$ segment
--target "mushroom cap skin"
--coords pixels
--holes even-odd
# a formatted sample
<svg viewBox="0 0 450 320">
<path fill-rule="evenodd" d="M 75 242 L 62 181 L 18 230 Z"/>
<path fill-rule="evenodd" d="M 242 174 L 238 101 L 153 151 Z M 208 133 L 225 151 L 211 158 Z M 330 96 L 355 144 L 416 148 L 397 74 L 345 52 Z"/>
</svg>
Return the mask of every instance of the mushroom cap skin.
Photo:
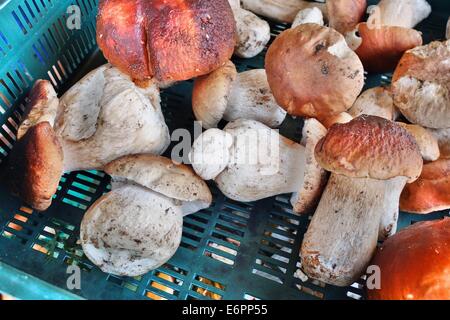
<svg viewBox="0 0 450 320">
<path fill-rule="evenodd" d="M 327 0 L 326 2 L 327 10 L 329 18 L 329 26 L 344 35 L 346 33 L 354 29 L 356 25 L 360 22 L 364 16 L 366 12 L 367 4 L 367 0 Z"/>
<path fill-rule="evenodd" d="M 446 219 L 416 223 L 402 230 L 385 241 L 378 250 L 371 263 L 379 267 L 381 271 L 381 289 L 367 290 L 369 300 L 450 300 L 450 279 L 448 273 L 450 266 L 450 218 Z"/>
<path fill-rule="evenodd" d="M 439 159 L 437 161 L 425 164 L 421 175 L 418 180 L 411 184 L 408 184 L 403 191 L 400 200 L 400 209 L 407 212 L 421 214 L 425 214 L 437 211 L 446 210 L 450 208 L 450 159 Z"/>
<path fill-rule="evenodd" d="M 19 140 L 23 137 L 29 128 L 41 122 L 48 122 L 51 127 L 53 127 L 58 109 L 59 100 L 53 87 L 49 81 L 38 79 L 33 86 L 28 97 L 29 101 L 26 106 L 24 115 L 23 116 L 23 120 L 18 129 L 17 138 Z"/>
<path fill-rule="evenodd" d="M 366 71 L 380 73 L 391 71 L 395 68 L 398 62 L 401 58 L 404 52 L 415 47 L 422 45 L 423 42 L 421 33 L 413 29 L 389 26 L 371 27 L 366 23 L 361 23 L 355 28 L 359 33 L 359 37 L 361 44 L 354 49 L 362 62 Z"/>
<path fill-rule="evenodd" d="M 400 122 L 396 122 L 401 126 L 407 130 L 415 139 L 418 145 L 421 152 L 422 156 L 425 161 L 436 161 L 440 156 L 440 152 L 438 143 L 437 139 L 433 136 L 431 132 L 424 128 L 418 125 L 407 124 Z"/>
<path fill-rule="evenodd" d="M 315 147 L 319 140 L 325 136 L 327 132 L 326 128 L 321 123 L 312 117 L 311 119 L 306 119 L 303 128 L 301 145 L 305 146 L 305 163 L 304 176 L 300 187 L 297 192 L 292 195 L 291 202 L 294 212 L 302 214 L 311 212 L 316 206 L 319 201 L 328 179 L 328 174 L 317 162 L 314 155 Z"/>
<path fill-rule="evenodd" d="M 345 111 L 351 107 L 364 86 L 364 71 L 361 62 L 357 56 L 347 45 L 343 36 L 333 29 L 314 24 L 304 24 L 292 29 L 286 30 L 277 37 L 268 50 L 265 63 L 268 81 L 277 102 L 282 107 L 290 114 L 294 116 L 314 117 L 318 118 L 331 116 Z"/>
<path fill-rule="evenodd" d="M 194 213 L 211 205 L 212 199 L 211 193 L 206 183 L 198 176 L 194 172 L 190 167 L 182 164 L 175 164 L 168 158 L 146 154 L 125 156 L 113 161 L 105 166 L 104 171 L 113 177 L 113 182 L 122 184 L 122 183 L 131 181 L 153 191 L 172 199 L 177 200 L 182 203 L 184 215 Z"/>
<path fill-rule="evenodd" d="M 125 155 L 142 153 L 159 154 L 163 153 L 170 144 L 169 131 L 161 111 L 160 103 L 159 90 L 155 84 L 144 88 L 137 87 L 129 77 L 110 65 L 106 64 L 92 71 L 68 90 L 61 99 L 58 113 L 55 123 L 55 131 L 61 140 L 65 156 L 64 167 L 66 171 L 85 169 L 100 169 L 109 162 Z"/>
<path fill-rule="evenodd" d="M 394 120 L 398 117 L 398 112 L 395 108 L 392 95 L 389 89 L 382 87 L 375 87 L 366 90 L 361 94 L 355 102 L 353 106 L 348 111 L 349 114 L 354 117 L 357 117 L 364 114 L 369 115 L 381 117 L 390 120 Z"/>
<path fill-rule="evenodd" d="M 192 105 L 194 114 L 197 120 L 201 121 L 203 128 L 208 129 L 216 127 L 223 117 L 228 105 L 231 89 L 237 77 L 237 71 L 235 66 L 231 61 L 227 61 L 224 65 L 211 73 L 200 77 L 195 80 L 192 96 Z"/>
<path fill-rule="evenodd" d="M 214 128 L 204 131 L 194 142 L 189 157 L 195 172 L 202 178 L 205 180 L 215 179 L 227 166 L 231 157 L 231 148 L 233 144 L 233 137 L 227 132 Z"/>
<path fill-rule="evenodd" d="M 174 205 L 172 200 L 137 185 L 127 185 L 113 190 L 104 195 L 91 206 L 86 213 L 81 223 L 80 237 L 84 253 L 95 264 L 104 272 L 125 276 L 138 276 L 146 273 L 151 270 L 159 267 L 172 257 L 180 244 L 182 232 L 182 215 L 181 208 Z"/>
<path fill-rule="evenodd" d="M 237 40 L 234 52 L 235 55 L 242 58 L 251 58 L 256 56 L 263 51 L 270 39 L 271 38 L 270 27 L 267 21 L 263 20 L 253 13 L 247 10 L 241 8 L 233 10 L 235 16 L 237 35 L 238 40 Z"/>
<path fill-rule="evenodd" d="M 46 120 L 30 127 L 13 148 L 7 162 L 4 179 L 9 185 L 13 193 L 17 194 L 20 198 L 34 209 L 38 211 L 44 211 L 50 207 L 53 195 L 55 194 L 63 172 L 63 154 L 61 145 L 51 125 Z"/>
<path fill-rule="evenodd" d="M 422 171 L 423 161 L 419 148 L 414 138 L 403 128 L 394 122 L 379 117 L 362 115 L 345 124 L 335 124 L 329 129 L 327 135 L 316 145 L 315 155 L 318 162 L 325 170 L 350 177 L 357 178 L 368 178 L 385 180 L 400 176 L 407 177 L 410 182 L 416 181 Z"/>
<path fill-rule="evenodd" d="M 424 46 L 418 47 L 407 51 L 401 59 L 394 73 L 392 81 L 392 90 L 394 98 L 394 102 L 404 116 L 411 122 L 429 128 L 450 128 L 450 65 L 448 62 L 450 58 L 450 40 L 442 42 L 436 41 Z"/>
<path fill-rule="evenodd" d="M 135 80 L 145 80 L 153 77 L 162 82 L 186 80 L 209 73 L 222 65 L 232 56 L 235 43 L 235 21 L 230 5 L 227 0 L 184 0 L 168 1 L 164 0 L 144 1 L 112 0 L 102 0 L 99 4 L 97 19 L 97 41 L 101 50 L 108 61 Z"/>
</svg>

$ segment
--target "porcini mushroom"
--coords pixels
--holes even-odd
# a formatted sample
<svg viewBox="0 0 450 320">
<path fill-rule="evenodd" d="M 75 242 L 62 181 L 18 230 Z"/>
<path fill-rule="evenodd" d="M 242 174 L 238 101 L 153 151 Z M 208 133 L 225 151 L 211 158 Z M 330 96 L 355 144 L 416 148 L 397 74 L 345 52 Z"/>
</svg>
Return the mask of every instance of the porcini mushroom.
<svg viewBox="0 0 450 320">
<path fill-rule="evenodd" d="M 358 57 L 347 45 L 343 36 L 333 29 L 314 24 L 304 24 L 292 29 L 286 30 L 277 37 L 268 50 L 265 63 L 268 81 L 277 102 L 290 114 L 295 116 L 314 117 L 321 119 L 338 114 L 345 111 L 351 107 L 364 86 L 364 72 L 362 64 Z"/>
<path fill-rule="evenodd" d="M 294 209 L 299 211 L 309 209 L 319 198 L 326 179 L 326 173 L 317 165 L 312 154 L 316 141 L 325 134 L 326 130 L 317 120 L 311 118 L 305 128 L 304 146 L 296 143 L 280 135 L 274 130 L 257 121 L 241 119 L 228 123 L 223 131 L 216 129 L 209 129 L 195 140 L 190 155 L 194 170 L 204 179 L 214 179 L 219 189 L 229 198 L 237 201 L 250 202 L 281 194 L 297 192 L 299 194 L 293 198 Z"/>
<path fill-rule="evenodd" d="M 298 13 L 294 19 L 292 23 L 292 28 L 294 28 L 302 24 L 310 23 L 314 23 L 318 24 L 322 26 L 324 25 L 324 21 L 322 11 L 316 7 L 311 7 L 313 8 L 307 8 L 300 11 Z"/>
<path fill-rule="evenodd" d="M 395 0 L 381 0 L 377 5 L 377 10 L 371 9 L 372 13 L 368 20 L 374 19 L 379 20 L 372 23 L 377 23 L 381 26 L 395 26 L 412 29 L 431 14 L 432 9 L 429 3 L 425 0 L 409 0 L 403 1 Z"/>
<path fill-rule="evenodd" d="M 104 65 L 92 71 L 66 92 L 60 102 L 50 82 L 42 80 L 37 81 L 30 94 L 30 100 L 26 107 L 24 118 L 18 129 L 17 143 L 12 151 L 4 174 L 11 183 L 12 190 L 35 210 L 44 211 L 49 207 L 63 172 L 85 169 L 102 169 L 105 164 L 124 155 L 140 153 L 160 154 L 166 149 L 170 141 L 169 133 L 160 109 L 159 89 L 154 85 L 144 88 L 137 87 L 128 77 L 109 65 Z"/>
<path fill-rule="evenodd" d="M 405 53 L 395 71 L 392 81 L 392 90 L 395 104 L 403 115 L 411 122 L 429 128 L 441 129 L 450 128 L 450 40 L 442 42 L 436 41 L 424 46 L 419 47 L 409 50 Z"/>
<path fill-rule="evenodd" d="M 198 0 L 189 0 L 169 1 L 163 0 L 145 1 L 113 0 L 103 0 L 99 2 L 96 28 L 98 45 L 109 62 L 133 79 L 141 81 L 153 78 L 161 82 L 169 82 L 186 80 L 209 73 L 221 66 L 231 57 L 235 46 L 235 22 L 230 5 L 227 0 L 204 1 Z"/>
<path fill-rule="evenodd" d="M 236 24 L 237 40 L 234 51 L 234 54 L 242 58 L 250 58 L 254 57 L 264 50 L 265 47 L 270 40 L 270 27 L 268 23 L 249 11 L 241 8 L 239 1 L 229 0 L 233 11 Z"/>
<path fill-rule="evenodd" d="M 174 165 L 170 159 L 157 156 L 145 155 L 135 155 L 123 157 L 112 162 L 105 167 L 105 171 L 112 176 L 112 190 L 104 195 L 89 208 L 82 220 L 80 234 L 83 250 L 88 258 L 105 272 L 123 276 L 138 276 L 158 267 L 170 259 L 177 249 L 181 240 L 183 215 L 195 212 L 210 205 L 211 201 L 211 194 L 206 184 L 185 165 Z"/>
<path fill-rule="evenodd" d="M 388 89 L 384 87 L 375 87 L 366 90 L 360 95 L 353 105 L 347 112 L 354 117 L 357 117 L 364 114 L 369 115 L 378 116 L 390 120 L 395 120 L 398 116 L 398 112 L 395 107 L 393 100 L 392 95 Z"/>
<path fill-rule="evenodd" d="M 421 214 L 425 214 L 437 211 L 446 210 L 450 208 L 450 159 L 440 159 L 438 160 L 424 165 L 422 173 L 418 180 L 406 186 L 401 195 L 400 202 L 400 210 L 408 212 Z"/>
<path fill-rule="evenodd" d="M 391 121 L 379 117 L 369 116 L 361 116 L 346 124 L 337 124 L 331 127 L 326 135 L 317 145 L 315 151 L 316 159 L 321 166 L 332 173 L 327 185 L 304 238 L 301 249 L 302 266 L 307 275 L 313 278 L 333 285 L 344 286 L 350 285 L 363 273 L 375 251 L 379 236 L 392 234 L 396 226 L 383 224 L 382 219 L 389 221 L 395 220 L 388 217 L 398 215 L 398 203 L 401 191 L 407 182 L 413 182 L 420 174 L 423 162 L 417 145 L 412 136 L 403 128 Z"/>
<path fill-rule="evenodd" d="M 367 4 L 367 0 L 327 0 L 326 4 L 329 20 L 329 26 L 344 35 L 348 32 L 354 29 L 357 24 L 361 21 L 366 12 Z"/>
<path fill-rule="evenodd" d="M 368 298 L 372 300 L 450 300 L 450 284 L 448 271 L 450 267 L 450 218 L 445 218 L 441 220 L 429 221 L 416 223 L 402 230 L 397 234 L 385 241 L 378 250 L 370 265 L 379 266 L 381 287 L 368 289 Z"/>
<path fill-rule="evenodd" d="M 440 157 L 443 158 L 450 159 L 450 128 L 446 129 L 428 129 L 433 135 L 436 139 L 437 139 L 440 151 Z"/>
<path fill-rule="evenodd" d="M 197 120 L 202 121 L 202 126 L 207 129 L 216 127 L 222 118 L 228 121 L 240 119 L 252 119 L 263 123 L 271 127 L 277 127 L 282 123 L 286 116 L 286 112 L 276 103 L 267 81 L 266 73 L 264 69 L 256 69 L 238 73 L 233 63 L 229 60 L 224 66 L 206 76 L 200 77 L 195 80 L 192 98 L 193 111 Z"/>
<path fill-rule="evenodd" d="M 431 132 L 424 128 L 418 125 L 408 124 L 400 122 L 396 122 L 404 128 L 413 136 L 417 143 L 421 152 L 422 156 L 425 161 L 434 161 L 440 158 L 440 152 L 438 143 L 437 139 L 433 136 Z"/>
</svg>

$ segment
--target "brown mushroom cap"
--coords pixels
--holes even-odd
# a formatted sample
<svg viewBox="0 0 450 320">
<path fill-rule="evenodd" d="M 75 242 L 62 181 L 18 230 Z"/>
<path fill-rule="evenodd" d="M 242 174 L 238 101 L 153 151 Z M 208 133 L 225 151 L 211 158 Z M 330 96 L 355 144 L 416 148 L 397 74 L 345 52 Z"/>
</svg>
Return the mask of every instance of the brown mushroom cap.
<svg viewBox="0 0 450 320">
<path fill-rule="evenodd" d="M 268 50 L 265 64 L 269 83 L 277 103 L 285 109 L 290 114 L 295 116 L 318 117 L 326 117 L 343 112 L 350 108 L 363 88 L 364 82 L 364 71 L 361 62 L 357 56 L 347 45 L 343 36 L 333 29 L 314 24 L 303 24 L 295 28 L 287 30 L 278 36 Z"/>
<path fill-rule="evenodd" d="M 424 165 L 422 173 L 418 180 L 411 184 L 406 185 L 400 199 L 400 209 L 407 212 L 424 214 L 436 211 L 445 210 L 450 208 L 450 159 L 441 159 Z"/>
<path fill-rule="evenodd" d="M 413 137 L 403 128 L 394 122 L 379 117 L 362 115 L 345 124 L 335 124 L 329 129 L 327 135 L 316 145 L 315 155 L 318 162 L 322 167 L 329 171 L 351 177 L 360 178 L 369 178 L 385 180 L 400 176 L 408 177 L 410 182 L 416 180 L 421 173 L 423 162 L 419 148 Z"/>
<path fill-rule="evenodd" d="M 329 26 L 342 34 L 344 34 L 354 29 L 356 25 L 360 22 L 365 14 L 367 6 L 367 0 L 328 0 L 326 2 L 327 10 L 329 18 Z"/>
<path fill-rule="evenodd" d="M 167 1 L 163 0 L 145 1 L 113 0 L 102 0 L 99 4 L 99 9 L 97 19 L 97 41 L 103 53 L 109 62 L 136 80 L 143 80 L 154 77 L 163 82 L 185 80 L 208 73 L 216 69 L 228 60 L 233 54 L 235 42 L 235 22 L 232 10 L 227 0 L 181 0 Z"/>
<path fill-rule="evenodd" d="M 28 129 L 24 136 L 17 142 L 12 151 L 8 160 L 6 171 L 6 178 L 13 192 L 33 208 L 39 211 L 45 211 L 51 204 L 53 195 L 56 193 L 59 182 L 63 172 L 63 152 L 59 141 L 51 125 L 47 122 L 41 122 Z"/>
<path fill-rule="evenodd" d="M 413 29 L 391 26 L 371 27 L 366 23 L 360 23 L 357 27 L 362 43 L 355 51 L 360 58 L 366 70 L 370 72 L 379 72 L 379 73 L 391 71 L 395 68 L 397 64 L 404 52 L 414 47 L 422 45 L 422 38 L 421 33 Z"/>
<path fill-rule="evenodd" d="M 404 229 L 386 240 L 380 248 L 370 264 L 379 266 L 381 273 L 381 290 L 368 290 L 368 298 L 374 300 L 450 300 L 450 279 L 449 275 L 450 265 L 450 218 L 441 220 L 421 222 Z"/>
<path fill-rule="evenodd" d="M 436 41 L 424 46 L 418 47 L 407 51 L 403 56 L 395 71 L 392 81 L 392 91 L 394 95 L 394 102 L 401 112 L 410 122 L 430 128 L 450 128 L 450 40 L 442 42 Z"/>
</svg>

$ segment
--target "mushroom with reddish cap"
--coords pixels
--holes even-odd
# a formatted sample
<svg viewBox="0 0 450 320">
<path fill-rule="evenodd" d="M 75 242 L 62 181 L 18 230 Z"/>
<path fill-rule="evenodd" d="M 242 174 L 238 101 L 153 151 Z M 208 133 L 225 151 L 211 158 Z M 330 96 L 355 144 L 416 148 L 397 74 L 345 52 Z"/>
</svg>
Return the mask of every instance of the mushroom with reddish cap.
<svg viewBox="0 0 450 320">
<path fill-rule="evenodd" d="M 450 129 L 450 40 L 442 42 L 436 41 L 424 46 L 418 47 L 410 50 L 405 53 L 398 65 L 393 76 L 392 83 L 392 90 L 395 104 L 402 114 L 411 122 L 428 128 L 441 129 Z"/>
<path fill-rule="evenodd" d="M 212 198 L 210 191 L 204 181 L 194 174 L 190 168 L 184 165 L 173 164 L 171 160 L 159 156 L 143 155 L 134 155 L 121 158 L 110 163 L 105 167 L 105 171 L 112 176 L 112 190 L 101 197 L 87 211 L 81 223 L 80 237 L 84 253 L 95 265 L 99 266 L 102 271 L 123 276 L 139 276 L 162 265 L 173 256 L 180 244 L 182 232 L 183 215 L 192 213 L 209 206 Z"/>
<path fill-rule="evenodd" d="M 426 214 L 436 211 L 445 210 L 450 208 L 450 159 L 439 159 L 437 161 L 425 164 L 421 175 L 418 180 L 406 186 L 401 195 L 400 202 L 400 210 L 413 213 Z"/>
<path fill-rule="evenodd" d="M 450 300 L 450 280 L 448 272 L 450 268 L 450 217 L 439 220 L 415 223 L 385 241 L 378 250 L 370 265 L 379 266 L 381 288 L 368 289 L 367 295 L 370 300 Z"/>
<path fill-rule="evenodd" d="M 397 221 L 391 217 L 398 216 L 398 203 L 401 192 L 407 182 L 412 182 L 418 178 L 422 169 L 423 161 L 414 138 L 404 129 L 392 121 L 372 116 L 361 116 L 346 124 L 337 124 L 331 127 L 326 135 L 317 145 L 315 151 L 316 159 L 321 166 L 332 173 L 327 185 L 304 238 L 301 249 L 301 258 L 303 270 L 312 278 L 334 285 L 345 286 L 352 284 L 364 271 L 376 249 L 378 238 L 383 238 L 395 232 L 396 226 L 385 221 Z"/>
<path fill-rule="evenodd" d="M 269 86 L 267 79 L 266 73 L 264 69 L 256 69 L 238 73 L 233 63 L 229 60 L 224 66 L 205 76 L 200 77 L 195 80 L 192 98 L 192 106 L 196 119 L 202 122 L 202 126 L 207 129 L 216 127 L 221 120 L 231 121 L 239 119 L 247 119 L 256 120 L 265 124 L 271 127 L 277 127 L 282 123 L 286 116 L 286 112 L 276 103 Z"/>
<path fill-rule="evenodd" d="M 134 80 L 145 80 L 153 78 L 161 82 L 169 82 L 185 80 L 211 72 L 225 63 L 232 55 L 235 45 L 235 22 L 231 8 L 227 0 L 184 0 L 168 1 L 164 0 L 142 1 L 116 0 L 103 0 L 99 2 L 97 20 L 97 42 L 107 60 Z"/>
<path fill-rule="evenodd" d="M 347 110 L 351 107 L 364 86 L 364 72 L 362 64 L 358 57 L 347 45 L 343 36 L 333 29 L 314 24 L 304 24 L 292 29 L 287 30 L 278 36 L 268 50 L 265 63 L 268 81 L 277 102 L 290 114 L 295 116 L 314 117 L 321 119 L 338 114 Z"/>
<path fill-rule="evenodd" d="M 214 179 L 219 189 L 229 198 L 237 201 L 248 202 L 255 201 L 284 193 L 298 193 L 292 200 L 295 211 L 301 213 L 312 208 L 319 198 L 325 184 L 327 176 L 324 170 L 318 166 L 313 155 L 313 150 L 318 140 L 325 135 L 326 130 L 316 119 L 308 119 L 304 129 L 304 145 L 298 144 L 280 135 L 274 130 L 257 121 L 241 119 L 228 123 L 224 130 L 214 129 L 209 129 L 194 141 L 190 156 L 193 168 L 203 179 Z"/>
</svg>

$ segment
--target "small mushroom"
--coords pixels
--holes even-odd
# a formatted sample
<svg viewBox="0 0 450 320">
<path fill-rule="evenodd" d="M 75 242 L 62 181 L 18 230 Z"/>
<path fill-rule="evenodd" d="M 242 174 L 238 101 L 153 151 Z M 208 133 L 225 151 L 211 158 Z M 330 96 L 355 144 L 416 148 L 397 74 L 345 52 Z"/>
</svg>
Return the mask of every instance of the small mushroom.
<svg viewBox="0 0 450 320">
<path fill-rule="evenodd" d="M 298 193 L 293 199 L 294 210 L 300 213 L 311 208 L 320 196 L 321 192 L 326 180 L 326 174 L 316 163 L 313 156 L 313 149 L 317 140 L 326 133 L 326 129 L 315 119 L 306 120 L 304 142 L 306 146 L 298 144 L 282 136 L 262 123 L 252 120 L 241 119 L 228 123 L 223 131 L 216 129 L 210 129 L 204 132 L 194 143 L 190 155 L 194 170 L 204 179 L 214 179 L 219 189 L 229 198 L 237 201 L 248 202 L 254 201 L 285 193 Z"/>
<path fill-rule="evenodd" d="M 313 8 L 307 8 L 299 11 L 294 20 L 292 23 L 292 28 L 294 28 L 302 24 L 310 23 L 314 23 L 318 24 L 322 26 L 324 25 L 324 21 L 322 11 L 316 7 L 311 7 Z"/>
<path fill-rule="evenodd" d="M 251 58 L 256 56 L 263 51 L 265 47 L 270 40 L 270 25 L 264 20 L 263 20 L 253 13 L 240 7 L 239 1 L 229 0 L 230 4 L 232 8 L 236 24 L 237 40 L 234 52 L 235 55 L 242 58 Z"/>
<path fill-rule="evenodd" d="M 438 142 L 436 138 L 432 134 L 430 131 L 418 125 L 408 124 L 400 122 L 396 122 L 401 126 L 409 132 L 415 139 L 418 145 L 421 152 L 422 156 L 425 161 L 436 161 L 440 156 L 440 152 Z"/>
<path fill-rule="evenodd" d="M 378 238 L 395 233 L 395 225 L 387 226 L 381 222 L 384 217 L 398 215 L 398 203 L 401 191 L 407 182 L 412 182 L 418 178 L 422 169 L 423 160 L 414 138 L 403 128 L 391 121 L 379 117 L 369 116 L 361 116 L 346 124 L 337 124 L 331 127 L 326 136 L 316 145 L 315 154 L 318 163 L 325 169 L 332 172 L 330 178 L 304 238 L 301 249 L 302 268 L 308 276 L 326 283 L 341 286 L 350 285 L 363 273 L 376 249 Z"/>
<path fill-rule="evenodd" d="M 375 87 L 367 90 L 362 93 L 355 102 L 354 104 L 348 111 L 353 117 L 357 117 L 364 114 L 369 115 L 378 116 L 390 120 L 395 120 L 398 116 L 398 112 L 395 107 L 393 100 L 392 95 L 388 89 L 384 87 Z"/>
<path fill-rule="evenodd" d="M 304 24 L 295 28 L 287 30 L 280 34 L 271 45 L 267 53 L 265 62 L 268 82 L 278 104 L 293 116 L 314 117 L 320 120 L 346 111 L 351 107 L 363 88 L 364 82 L 364 72 L 362 64 L 358 57 L 347 45 L 343 36 L 335 30 L 315 24 Z"/>
<path fill-rule="evenodd" d="M 431 129 L 427 128 L 431 133 L 437 139 L 440 151 L 440 156 L 441 158 L 450 159 L 450 128 L 446 129 Z"/>
<path fill-rule="evenodd" d="M 405 53 L 395 71 L 392 81 L 392 89 L 395 105 L 406 118 L 411 122 L 427 128 L 442 129 L 450 128 L 450 40 L 442 42 L 436 41 L 424 46 L 419 47 L 409 50 Z"/>
<path fill-rule="evenodd" d="M 87 257 L 103 271 L 117 275 L 134 277 L 144 274 L 160 266 L 170 259 L 176 251 L 181 241 L 183 215 L 193 213 L 210 205 L 212 196 L 204 181 L 194 174 L 190 168 L 184 165 L 174 165 L 170 159 L 157 156 L 145 155 L 134 155 L 121 158 L 106 165 L 105 171 L 112 176 L 112 190 L 104 195 L 91 206 L 86 213 L 81 223 L 80 237 L 83 249 Z"/>
<path fill-rule="evenodd" d="M 222 118 L 228 121 L 240 119 L 251 119 L 259 121 L 271 127 L 277 127 L 282 123 L 286 116 L 286 112 L 276 103 L 267 81 L 266 73 L 264 69 L 258 69 L 237 73 L 235 66 L 230 60 L 225 65 L 208 75 L 196 79 L 194 85 L 192 101 L 193 111 L 197 120 L 202 121 L 202 126 L 207 129 L 216 127 Z"/>
<path fill-rule="evenodd" d="M 242 7 L 259 15 L 279 22 L 292 23 L 299 11 L 304 9 L 318 7 L 326 16 L 326 7 L 324 3 L 316 2 L 311 2 L 300 0 L 241 0 Z"/>
</svg>

